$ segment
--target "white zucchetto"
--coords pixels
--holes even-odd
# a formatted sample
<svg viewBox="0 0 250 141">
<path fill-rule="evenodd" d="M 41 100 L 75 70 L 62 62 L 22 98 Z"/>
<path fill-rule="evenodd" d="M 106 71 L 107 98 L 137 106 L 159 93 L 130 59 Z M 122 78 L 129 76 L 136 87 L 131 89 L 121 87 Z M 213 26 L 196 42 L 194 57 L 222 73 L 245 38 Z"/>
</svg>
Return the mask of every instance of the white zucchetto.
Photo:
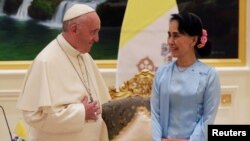
<svg viewBox="0 0 250 141">
<path fill-rule="evenodd" d="M 63 21 L 66 21 L 77 17 L 85 14 L 91 12 L 95 11 L 94 9 L 89 6 L 85 4 L 75 4 L 69 8 L 65 13 L 63 19 Z"/>
</svg>

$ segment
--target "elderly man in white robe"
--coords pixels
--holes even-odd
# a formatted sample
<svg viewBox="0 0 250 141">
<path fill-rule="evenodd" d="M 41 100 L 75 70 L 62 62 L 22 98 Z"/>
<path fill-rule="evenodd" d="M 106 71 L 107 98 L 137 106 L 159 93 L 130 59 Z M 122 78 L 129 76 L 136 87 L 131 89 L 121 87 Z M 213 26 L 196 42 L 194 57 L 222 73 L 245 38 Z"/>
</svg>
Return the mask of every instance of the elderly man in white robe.
<svg viewBox="0 0 250 141">
<path fill-rule="evenodd" d="M 60 34 L 42 50 L 34 60 L 26 76 L 23 89 L 19 97 L 17 104 L 17 108 L 22 110 L 26 123 L 29 125 L 29 141 L 107 141 L 108 139 L 107 129 L 101 115 L 101 105 L 110 99 L 109 93 L 104 81 L 96 65 L 91 57 L 88 53 L 91 49 L 92 45 L 99 40 L 100 20 L 95 10 L 88 6 L 83 4 L 76 4 L 69 8 L 66 12 L 63 19 L 63 32 Z"/>
</svg>

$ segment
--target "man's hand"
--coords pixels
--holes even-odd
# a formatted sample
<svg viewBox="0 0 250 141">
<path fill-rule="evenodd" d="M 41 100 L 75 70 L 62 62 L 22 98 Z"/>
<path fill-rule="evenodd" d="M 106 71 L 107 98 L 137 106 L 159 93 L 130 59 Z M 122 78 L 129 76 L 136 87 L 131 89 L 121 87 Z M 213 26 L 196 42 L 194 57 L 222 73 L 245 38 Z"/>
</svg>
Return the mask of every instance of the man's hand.
<svg viewBox="0 0 250 141">
<path fill-rule="evenodd" d="M 83 104 L 85 108 L 85 120 L 97 120 L 98 118 L 98 116 L 101 112 L 100 106 L 98 102 L 96 101 L 94 101 L 90 103 L 88 101 L 88 96 L 84 96 L 83 100 L 82 101 Z"/>
</svg>

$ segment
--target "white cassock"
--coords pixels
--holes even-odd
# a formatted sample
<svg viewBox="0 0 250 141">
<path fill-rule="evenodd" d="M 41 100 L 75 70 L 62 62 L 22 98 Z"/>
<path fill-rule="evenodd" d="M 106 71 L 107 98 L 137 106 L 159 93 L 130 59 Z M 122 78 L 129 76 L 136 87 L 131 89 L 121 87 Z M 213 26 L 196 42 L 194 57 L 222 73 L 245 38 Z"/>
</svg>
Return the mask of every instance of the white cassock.
<svg viewBox="0 0 250 141">
<path fill-rule="evenodd" d="M 82 54 L 73 48 L 64 38 L 61 33 L 57 38 L 50 43 L 36 58 L 33 62 L 25 78 L 24 86 L 17 103 L 17 108 L 23 111 L 25 121 L 30 125 L 29 129 L 29 141 L 107 141 L 108 138 L 106 126 L 100 114 L 97 121 L 85 121 L 85 111 L 84 106 L 81 101 L 85 95 L 89 96 L 86 86 L 90 88 L 93 99 L 99 101 L 100 105 L 108 101 L 110 98 L 106 85 L 96 65 L 91 57 L 88 53 Z"/>
</svg>

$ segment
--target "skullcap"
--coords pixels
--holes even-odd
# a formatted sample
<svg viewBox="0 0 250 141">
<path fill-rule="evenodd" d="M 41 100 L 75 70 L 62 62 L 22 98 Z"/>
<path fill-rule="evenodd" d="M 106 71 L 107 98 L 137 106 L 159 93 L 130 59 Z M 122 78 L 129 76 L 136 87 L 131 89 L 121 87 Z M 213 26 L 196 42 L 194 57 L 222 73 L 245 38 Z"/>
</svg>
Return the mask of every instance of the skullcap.
<svg viewBox="0 0 250 141">
<path fill-rule="evenodd" d="M 65 13 L 63 19 L 63 21 L 66 21 L 77 17 L 85 14 L 91 12 L 95 11 L 94 9 L 89 6 L 85 4 L 75 4 L 69 8 Z"/>
</svg>

